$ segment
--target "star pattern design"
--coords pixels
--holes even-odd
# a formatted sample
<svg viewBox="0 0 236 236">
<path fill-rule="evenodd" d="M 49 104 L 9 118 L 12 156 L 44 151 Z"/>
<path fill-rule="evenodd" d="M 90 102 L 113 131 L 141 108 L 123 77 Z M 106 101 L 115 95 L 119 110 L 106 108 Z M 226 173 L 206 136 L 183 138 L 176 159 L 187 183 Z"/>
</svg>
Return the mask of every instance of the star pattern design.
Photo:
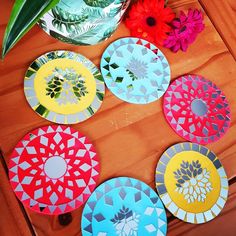
<svg viewBox="0 0 236 236">
<path fill-rule="evenodd" d="M 181 136 L 187 140 L 201 144 L 205 144 L 216 141 L 224 135 L 230 126 L 230 110 L 228 102 L 224 94 L 216 85 L 200 76 L 190 75 L 177 78 L 169 87 L 164 97 L 164 102 L 163 106 L 165 115 L 167 120 L 173 129 Z M 205 105 L 206 113 L 198 116 L 192 107 L 193 102 L 198 100 Z M 197 113 L 201 112 L 200 107 L 197 107 Z"/>
<path fill-rule="evenodd" d="M 17 145 L 12 153 L 9 165 L 9 175 L 11 184 L 17 196 L 22 202 L 25 205 L 36 211 L 47 214 L 59 214 L 67 212 L 79 207 L 87 200 L 96 185 L 99 173 L 99 164 L 97 155 L 93 146 L 87 138 L 75 130 L 69 127 L 55 125 L 43 127 L 35 130 L 26 135 Z M 51 178 L 47 173 L 45 166 L 48 160 L 56 156 L 65 163 L 66 168 L 62 176 Z M 52 171 L 57 171 L 60 166 L 55 166 Z"/>
<path fill-rule="evenodd" d="M 102 235 L 135 235 L 135 233 L 142 235 L 154 235 L 162 236 L 166 235 L 167 228 L 166 215 L 163 205 L 156 193 L 146 184 L 136 179 L 125 177 L 118 177 L 107 181 L 100 185 L 92 194 L 88 200 L 83 210 L 81 226 L 83 236 Z M 130 213 L 135 213 L 136 216 L 140 216 L 137 222 L 130 219 L 135 215 Z M 115 215 L 114 217 L 114 212 L 119 212 Z M 112 208 L 111 212 L 107 211 Z M 127 221 L 123 221 L 125 217 Z"/>
</svg>

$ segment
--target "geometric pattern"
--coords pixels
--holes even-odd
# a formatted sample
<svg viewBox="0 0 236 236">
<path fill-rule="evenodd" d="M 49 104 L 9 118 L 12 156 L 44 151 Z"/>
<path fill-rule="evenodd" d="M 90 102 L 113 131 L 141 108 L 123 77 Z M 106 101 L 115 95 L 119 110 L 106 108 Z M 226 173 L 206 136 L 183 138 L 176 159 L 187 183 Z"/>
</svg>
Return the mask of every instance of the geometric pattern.
<svg viewBox="0 0 236 236">
<path fill-rule="evenodd" d="M 53 51 L 45 54 L 36 59 L 30 66 L 27 71 L 25 76 L 24 85 L 24 90 L 26 98 L 28 102 L 31 107 L 37 114 L 46 119 L 52 122 L 60 124 L 72 124 L 76 123 L 81 122 L 91 117 L 100 107 L 104 98 L 105 88 L 104 82 L 100 72 L 98 69 L 90 60 L 79 54 L 74 52 L 59 50 L 61 51 Z M 89 71 L 93 77 L 92 80 L 94 79 L 96 86 L 94 94 L 96 95 L 92 99 L 92 102 L 83 108 L 79 100 L 77 103 L 76 108 L 78 111 L 72 109 L 66 114 L 63 113 L 63 106 L 60 111 L 55 111 L 46 104 L 42 104 L 40 101 L 39 96 L 36 90 L 35 85 L 35 80 L 36 76 L 40 73 L 40 68 L 45 65 L 54 62 L 56 66 L 58 62 L 57 58 L 58 59 L 64 59 L 71 60 L 71 62 L 77 62 L 81 67 L 80 71 Z M 46 94 L 45 90 L 41 88 L 40 93 L 40 97 Z M 89 95 L 89 92 L 86 92 L 84 100 L 86 100 Z M 55 91 L 54 84 L 49 84 L 53 87 L 47 88 L 47 90 L 51 88 Z M 46 80 L 41 74 L 40 80 Z M 85 76 L 85 82 L 88 80 Z M 78 87 L 72 87 L 78 90 Z M 66 70 L 68 74 L 70 70 Z M 51 97 L 53 101 L 55 98 Z M 61 83 L 56 81 L 55 83 Z"/>
<path fill-rule="evenodd" d="M 191 223 L 197 224 L 204 223 L 213 219 L 220 213 L 224 206 L 227 200 L 228 192 L 228 182 L 226 174 L 224 169 L 219 160 L 214 153 L 207 148 L 201 145 L 195 143 L 183 142 L 172 146 L 165 151 L 162 155 L 157 165 L 156 170 L 156 174 L 155 178 L 157 191 L 162 201 L 166 207 L 173 215 L 182 220 Z M 169 193 L 166 181 L 171 181 L 177 177 L 179 179 L 178 175 L 186 176 L 186 169 L 182 169 L 178 170 L 173 173 L 173 178 L 168 174 L 166 174 L 168 168 L 170 168 L 170 165 L 174 166 L 177 159 L 177 155 L 190 151 L 202 155 L 206 160 L 205 162 L 209 161 L 213 164 L 213 168 L 216 170 L 217 178 L 212 180 L 218 183 L 217 177 L 219 180 L 219 192 L 215 192 L 216 196 L 216 201 L 209 204 L 209 198 L 204 198 L 203 205 L 199 205 L 199 209 L 193 209 L 197 212 L 190 211 L 185 209 L 188 204 L 195 204 L 193 203 L 185 203 L 184 207 L 180 207 L 177 200 L 176 195 L 178 195 L 178 191 L 173 193 Z M 178 184 L 184 184 L 184 178 L 175 185 L 182 187 Z M 207 206 L 207 210 L 202 211 L 200 206 Z M 199 167 L 199 161 L 194 162 L 195 167 Z M 190 166 L 190 170 L 194 172 L 194 166 Z M 198 188 L 203 192 L 203 184 Z M 189 166 L 186 159 L 184 164 Z M 197 180 L 200 184 L 200 178 L 196 177 Z M 189 157 L 194 154 L 188 154 L 188 158 Z M 194 182 L 195 188 L 197 188 L 197 186 Z M 182 163 L 180 167 L 184 167 Z M 202 182 L 207 183 L 207 180 Z M 193 176 L 191 173 L 188 175 Z M 198 176 L 196 173 L 194 176 Z M 199 176 L 201 174 L 198 172 Z M 204 191 L 205 195 L 207 193 Z M 199 190 L 195 191 L 198 192 Z"/>
<path fill-rule="evenodd" d="M 118 177 L 109 180 L 97 187 L 88 200 L 83 210 L 81 226 L 83 236 L 100 235 L 119 235 L 123 236 L 134 235 L 150 235 L 155 236 L 160 235 L 166 235 L 167 229 L 167 221 L 164 207 L 157 194 L 146 184 L 136 179 L 125 177 Z"/>
<path fill-rule="evenodd" d="M 216 85 L 209 81 L 198 75 L 186 75 L 175 80 L 169 87 L 166 93 L 165 92 L 163 107 L 166 118 L 171 127 L 175 130 L 175 132 L 185 139 L 194 142 L 201 144 L 205 144 L 216 141 L 224 135 L 230 126 L 230 110 L 228 102 L 224 94 Z"/>
<path fill-rule="evenodd" d="M 161 97 L 168 88 L 170 80 L 170 69 L 169 64 L 163 53 L 154 45 L 145 40 L 131 37 L 127 37 L 118 40 L 109 45 L 102 55 L 101 64 L 101 72 L 104 78 L 105 83 L 111 92 L 120 99 L 130 103 L 141 104 L 146 104 L 155 101 Z"/>
<path fill-rule="evenodd" d="M 89 139 L 77 131 L 69 127 L 53 125 L 54 126 L 47 126 L 36 129 L 24 136 L 22 140 L 17 144 L 11 155 L 9 166 L 9 177 L 11 185 L 16 195 L 23 204 L 33 210 L 40 213 L 52 215 L 56 215 L 71 211 L 81 206 L 88 198 L 96 186 L 99 175 L 99 164 L 98 157 L 94 148 Z"/>
</svg>

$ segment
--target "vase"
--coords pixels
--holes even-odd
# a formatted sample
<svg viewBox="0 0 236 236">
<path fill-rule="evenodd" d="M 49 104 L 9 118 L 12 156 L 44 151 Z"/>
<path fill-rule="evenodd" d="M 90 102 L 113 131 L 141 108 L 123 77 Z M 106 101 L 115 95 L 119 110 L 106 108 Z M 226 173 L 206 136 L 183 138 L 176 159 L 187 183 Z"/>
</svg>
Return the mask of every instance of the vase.
<svg viewBox="0 0 236 236">
<path fill-rule="evenodd" d="M 48 12 L 40 19 L 38 23 L 41 28 L 51 36 L 64 42 L 73 44 L 78 45 L 91 45 L 96 44 L 105 40 L 111 36 L 117 28 L 121 20 L 124 13 L 129 6 L 130 0 L 61 0 L 53 9 Z"/>
</svg>

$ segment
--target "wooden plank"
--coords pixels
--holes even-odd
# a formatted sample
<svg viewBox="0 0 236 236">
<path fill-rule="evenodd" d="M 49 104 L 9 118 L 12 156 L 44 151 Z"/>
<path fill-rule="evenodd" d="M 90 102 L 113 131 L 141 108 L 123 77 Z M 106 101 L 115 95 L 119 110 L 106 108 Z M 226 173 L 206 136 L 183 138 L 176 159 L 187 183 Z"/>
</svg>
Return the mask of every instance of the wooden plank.
<svg viewBox="0 0 236 236">
<path fill-rule="evenodd" d="M 25 212 L 23 207 L 22 206 L 18 201 L 10 186 L 8 178 L 5 171 L 6 170 L 6 166 L 4 162 L 4 160 L 2 156 L 0 156 L 1 160 L 0 161 L 0 175 L 1 179 L 0 182 L 0 200 L 1 208 L 0 213 L 1 211 L 0 223 L 1 227 L 0 228 L 0 235 L 3 236 L 30 236 L 35 235 L 33 229 Z"/>
<path fill-rule="evenodd" d="M 236 60 L 236 30 L 235 32 L 236 26 L 236 1 L 234 0 L 200 0 L 200 2 L 205 10 L 208 16 L 212 21 L 218 31 L 234 57 Z"/>
<path fill-rule="evenodd" d="M 101 170 L 100 183 L 107 179 L 117 176 L 130 176 L 141 180 L 149 184 L 154 188 L 154 169 L 163 151 L 172 144 L 183 141 L 183 139 L 176 135 L 166 122 L 162 110 L 162 100 L 146 105 L 139 106 L 123 102 L 106 90 L 106 95 L 101 110 L 92 118 L 78 125 L 73 125 L 74 128 L 89 136 L 95 145 L 101 160 Z M 0 124 L 1 130 L 0 134 L 1 146 L 8 162 L 11 151 L 20 138 L 31 130 L 43 125 L 50 124 L 34 113 L 26 102 L 23 91 L 23 82 L 24 74 L 29 64 L 38 56 L 48 51 L 59 49 L 66 49 L 78 52 L 86 56 L 99 65 L 101 54 L 108 44 L 117 38 L 129 35 L 123 23 L 114 36 L 106 42 L 95 46 L 83 47 L 78 47 L 62 43 L 48 36 L 36 26 L 27 35 L 10 53 L 0 65 L 1 82 L 0 91 Z M 207 16 L 205 15 L 206 30 L 197 38 L 196 43 L 189 48 L 188 52 L 175 54 L 166 49 L 161 48 L 170 62 L 172 73 L 172 79 L 187 73 L 196 73 L 204 76 L 218 85 L 225 93 L 230 103 L 232 112 L 232 124 L 230 130 L 221 140 L 207 146 L 217 154 L 225 167 L 229 179 L 233 179 L 236 175 L 236 161 L 234 157 L 236 152 L 236 102 L 235 98 L 236 86 L 233 80 L 236 76 L 235 61 Z M 29 216 L 36 231 L 39 236 L 49 236 L 80 235 L 80 220 L 82 207 L 71 213 L 72 221 L 70 215 L 60 224 L 57 216 L 46 216 L 27 210 Z M 170 0 L 169 4 L 176 11 L 192 8 L 202 8 L 196 0 Z M 4 14 L 0 14 L 0 38 L 1 40 L 9 14 L 12 1 L 3 0 Z M 181 228 L 189 227 L 187 223 L 177 221 Z M 203 224 L 203 228 L 208 231 L 208 224 Z M 215 233 L 220 232 L 216 228 Z M 69 222 L 65 226 L 65 221 Z"/>
</svg>

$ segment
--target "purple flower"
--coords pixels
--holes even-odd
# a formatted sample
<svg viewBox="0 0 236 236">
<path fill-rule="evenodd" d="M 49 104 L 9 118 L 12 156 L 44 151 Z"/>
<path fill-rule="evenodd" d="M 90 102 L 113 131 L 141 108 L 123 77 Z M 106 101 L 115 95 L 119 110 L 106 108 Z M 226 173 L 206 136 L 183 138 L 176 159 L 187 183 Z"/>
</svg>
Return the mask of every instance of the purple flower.
<svg viewBox="0 0 236 236">
<path fill-rule="evenodd" d="M 173 20 L 171 24 L 172 24 L 172 30 L 169 34 L 167 39 L 165 40 L 164 45 L 166 48 L 170 48 L 173 52 L 177 52 L 180 48 L 183 52 L 187 50 L 188 46 L 194 42 L 197 36 L 204 28 L 205 27 L 203 21 L 203 15 L 201 11 L 196 9 L 194 10 L 190 9 L 189 8 L 187 16 L 182 10 L 180 13 L 180 17 Z"/>
</svg>

